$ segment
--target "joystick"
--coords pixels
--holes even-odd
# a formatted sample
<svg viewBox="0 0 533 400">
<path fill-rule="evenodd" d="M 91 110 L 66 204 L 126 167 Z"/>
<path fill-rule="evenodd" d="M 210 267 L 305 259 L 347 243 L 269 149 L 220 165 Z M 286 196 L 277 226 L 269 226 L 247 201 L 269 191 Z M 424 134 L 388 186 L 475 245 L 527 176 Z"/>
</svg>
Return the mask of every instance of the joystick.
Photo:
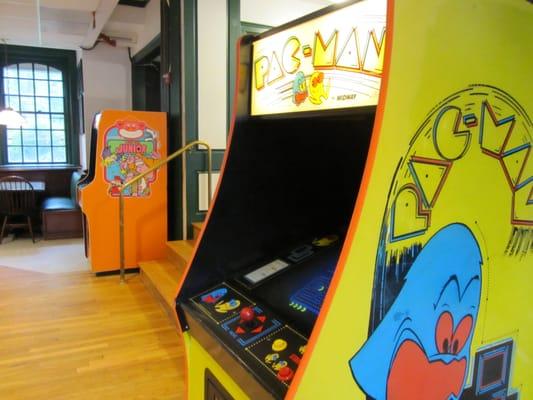
<svg viewBox="0 0 533 400">
<path fill-rule="evenodd" d="M 256 315 L 254 310 L 250 307 L 245 307 L 241 309 L 240 314 L 240 318 L 241 320 L 247 328 L 252 328 L 254 327 L 256 322 L 255 319 Z"/>
</svg>

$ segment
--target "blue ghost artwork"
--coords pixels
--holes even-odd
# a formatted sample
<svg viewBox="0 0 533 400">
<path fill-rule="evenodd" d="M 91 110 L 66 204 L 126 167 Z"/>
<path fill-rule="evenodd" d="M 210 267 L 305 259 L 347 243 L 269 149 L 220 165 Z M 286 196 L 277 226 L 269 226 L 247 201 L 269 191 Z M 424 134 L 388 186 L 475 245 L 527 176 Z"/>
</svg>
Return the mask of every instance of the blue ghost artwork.
<svg viewBox="0 0 533 400">
<path fill-rule="evenodd" d="M 438 231 L 424 246 L 407 273 L 403 287 L 380 323 L 349 363 L 355 381 L 367 395 L 377 400 L 454 400 L 459 398 L 464 388 L 469 364 L 470 348 L 480 302 L 482 257 L 478 244 L 470 230 L 463 224 L 452 224 Z"/>
</svg>

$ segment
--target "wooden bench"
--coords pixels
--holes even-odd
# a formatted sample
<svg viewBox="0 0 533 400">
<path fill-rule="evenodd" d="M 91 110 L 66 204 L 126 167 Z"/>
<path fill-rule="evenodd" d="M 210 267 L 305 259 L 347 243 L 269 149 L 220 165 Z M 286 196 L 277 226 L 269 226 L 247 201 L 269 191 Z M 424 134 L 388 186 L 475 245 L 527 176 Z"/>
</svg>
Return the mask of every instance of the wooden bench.
<svg viewBox="0 0 533 400">
<path fill-rule="evenodd" d="M 81 176 L 80 172 L 76 171 L 71 175 L 70 188 L 70 197 L 51 197 L 45 198 L 41 206 L 42 220 L 42 231 L 44 240 L 66 238 L 75 238 L 82 237 L 82 222 L 81 211 L 77 201 L 77 184 Z"/>
</svg>

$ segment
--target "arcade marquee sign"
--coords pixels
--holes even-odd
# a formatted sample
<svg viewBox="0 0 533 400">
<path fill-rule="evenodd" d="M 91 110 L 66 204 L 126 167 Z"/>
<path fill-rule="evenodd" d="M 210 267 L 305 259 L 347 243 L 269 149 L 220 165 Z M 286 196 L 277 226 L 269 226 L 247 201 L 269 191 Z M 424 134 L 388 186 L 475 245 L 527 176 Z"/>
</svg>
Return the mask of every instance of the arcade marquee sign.
<svg viewBox="0 0 533 400">
<path fill-rule="evenodd" d="M 260 115 L 307 111 L 318 111 L 343 108 L 376 105 L 378 100 L 385 49 L 385 26 L 386 0 L 377 1 L 361 1 L 258 40 L 253 45 L 252 92 L 251 115 Z"/>
</svg>

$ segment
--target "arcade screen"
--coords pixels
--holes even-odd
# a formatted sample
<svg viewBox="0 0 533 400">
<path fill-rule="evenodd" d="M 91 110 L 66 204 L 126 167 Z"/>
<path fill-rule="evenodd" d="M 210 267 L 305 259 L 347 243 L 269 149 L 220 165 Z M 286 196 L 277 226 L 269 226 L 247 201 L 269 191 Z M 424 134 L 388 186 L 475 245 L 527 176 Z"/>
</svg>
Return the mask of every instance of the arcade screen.
<svg viewBox="0 0 533 400">
<path fill-rule="evenodd" d="M 285 269 L 273 277 L 262 282 L 250 290 L 250 296 L 267 306 L 279 315 L 283 320 L 306 336 L 310 335 L 330 284 L 341 250 L 340 242 L 329 247 L 321 249 L 296 263 L 291 263 L 291 256 L 281 257 L 272 262 L 267 264 L 271 268 Z M 259 268 L 243 275 L 248 276 L 261 269 Z"/>
</svg>

